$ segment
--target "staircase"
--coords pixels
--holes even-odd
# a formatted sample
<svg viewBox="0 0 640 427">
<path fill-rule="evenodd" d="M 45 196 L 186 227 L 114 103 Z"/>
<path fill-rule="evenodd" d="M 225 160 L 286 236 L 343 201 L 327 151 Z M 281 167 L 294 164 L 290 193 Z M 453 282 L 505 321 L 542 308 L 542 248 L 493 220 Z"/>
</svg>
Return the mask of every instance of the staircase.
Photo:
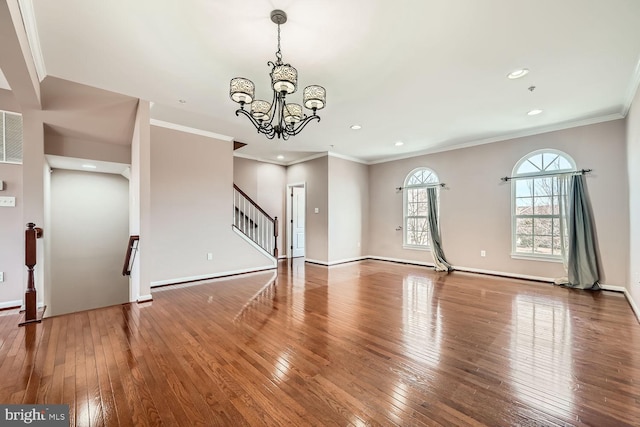
<svg viewBox="0 0 640 427">
<path fill-rule="evenodd" d="M 270 255 L 277 259 L 278 255 L 277 239 L 278 235 L 278 222 L 277 217 L 272 218 L 255 202 L 238 187 L 234 183 L 234 190 L 233 194 L 234 202 L 234 227 Z"/>
</svg>

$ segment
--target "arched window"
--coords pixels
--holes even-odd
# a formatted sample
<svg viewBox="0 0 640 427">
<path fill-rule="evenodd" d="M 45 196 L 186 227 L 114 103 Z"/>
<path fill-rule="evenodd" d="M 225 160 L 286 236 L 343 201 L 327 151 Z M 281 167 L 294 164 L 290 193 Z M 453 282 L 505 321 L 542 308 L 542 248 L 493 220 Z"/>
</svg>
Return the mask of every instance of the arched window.
<svg viewBox="0 0 640 427">
<path fill-rule="evenodd" d="M 575 162 L 570 156 L 560 151 L 549 149 L 545 149 L 530 153 L 521 159 L 513 168 L 512 193 L 512 255 L 530 257 L 561 259 L 562 237 L 560 230 L 560 203 L 559 192 L 560 178 L 563 174 L 576 170 Z"/>
<path fill-rule="evenodd" d="M 404 184 L 404 226 L 403 224 L 404 235 L 403 244 L 405 248 L 425 249 L 429 247 L 428 201 L 427 194 L 427 188 L 439 182 L 437 175 L 431 170 L 427 168 L 417 168 L 409 173 L 406 178 Z"/>
</svg>

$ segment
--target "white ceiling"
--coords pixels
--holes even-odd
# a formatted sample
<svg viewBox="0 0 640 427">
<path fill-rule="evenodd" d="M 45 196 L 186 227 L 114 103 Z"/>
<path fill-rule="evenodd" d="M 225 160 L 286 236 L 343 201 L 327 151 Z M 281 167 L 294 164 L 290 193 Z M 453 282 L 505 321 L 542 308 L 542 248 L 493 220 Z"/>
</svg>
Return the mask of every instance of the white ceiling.
<svg viewBox="0 0 640 427">
<path fill-rule="evenodd" d="M 24 14 L 33 11 L 45 74 L 154 102 L 152 118 L 222 134 L 249 144 L 238 152 L 270 161 L 282 153 L 286 162 L 317 152 L 329 151 L 370 162 L 491 141 L 625 116 L 640 77 L 640 1 L 636 0 L 402 0 L 396 1 L 346 0 L 195 0 L 179 2 L 164 0 L 22 0 Z M 318 83 L 327 89 L 327 104 L 320 123 L 311 123 L 301 134 L 286 141 L 270 141 L 256 133 L 246 118 L 234 116 L 237 105 L 228 98 L 229 80 L 238 75 L 254 80 L 257 97 L 269 98 L 267 61 L 274 60 L 277 27 L 268 19 L 271 9 L 282 8 L 290 17 L 282 27 L 282 49 L 284 60 L 299 69 L 299 87 Z M 507 73 L 523 66 L 532 71 L 520 80 L 507 80 Z M 537 107 L 545 112 L 529 117 L 526 113 Z M 359 132 L 349 129 L 353 123 L 363 125 Z M 300 92 L 291 96 L 301 102 Z"/>
</svg>

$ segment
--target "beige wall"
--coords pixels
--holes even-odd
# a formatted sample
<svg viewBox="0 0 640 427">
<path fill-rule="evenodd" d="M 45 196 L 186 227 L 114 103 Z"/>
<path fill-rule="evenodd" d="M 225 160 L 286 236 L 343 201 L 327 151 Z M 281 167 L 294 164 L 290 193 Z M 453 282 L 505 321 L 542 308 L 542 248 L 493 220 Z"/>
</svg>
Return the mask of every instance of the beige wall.
<svg viewBox="0 0 640 427">
<path fill-rule="evenodd" d="M 594 172 L 587 176 L 587 188 L 591 198 L 598 236 L 603 269 L 602 283 L 620 286 L 626 284 L 629 264 L 627 252 L 629 241 L 625 138 L 625 125 L 623 119 L 609 122 L 451 151 L 373 165 L 370 169 L 370 255 L 426 262 L 431 262 L 431 253 L 402 249 L 402 232 L 394 229 L 402 223 L 402 194 L 395 191 L 395 187 L 401 186 L 407 174 L 416 167 L 426 166 L 434 170 L 448 187 L 441 191 L 441 203 L 440 210 L 443 245 L 447 258 L 456 266 L 499 272 L 541 277 L 557 277 L 563 273 L 562 264 L 556 263 L 511 259 L 511 247 L 511 189 L 509 184 L 501 182 L 499 178 L 510 174 L 516 162 L 528 153 L 538 149 L 551 148 L 563 151 L 573 157 L 579 168 L 593 168 Z M 486 250 L 486 257 L 480 257 L 480 250 Z"/>
<path fill-rule="evenodd" d="M 307 259 L 328 263 L 328 155 L 319 158 L 289 166 L 287 170 L 287 184 L 306 183 L 306 215 L 305 242 L 306 246 L 305 253 Z M 315 214 L 315 208 L 319 210 Z"/>
<path fill-rule="evenodd" d="M 51 225 L 48 231 L 51 243 L 51 281 L 49 285 L 50 303 L 47 309 L 49 315 L 56 315 L 128 302 L 128 278 L 122 275 L 122 265 L 128 237 L 128 212 L 129 208 L 128 181 L 119 175 L 56 169 L 51 174 Z"/>
<path fill-rule="evenodd" d="M 57 134 L 45 133 L 45 154 L 102 161 L 126 164 L 131 164 L 131 146 L 97 142 L 85 140 L 76 139 Z"/>
<path fill-rule="evenodd" d="M 629 233 L 630 239 L 629 252 L 630 260 L 629 283 L 628 288 L 636 307 L 636 313 L 640 319 L 640 89 L 636 94 L 630 111 L 627 118 L 627 158 L 629 190 L 629 208 L 630 228 Z"/>
<path fill-rule="evenodd" d="M 287 253 L 285 233 L 285 205 L 286 201 L 285 197 L 286 187 L 286 167 L 279 165 L 237 157 L 233 157 L 233 169 L 234 183 L 265 210 L 272 217 L 277 217 L 279 222 L 278 240 L 277 245 L 279 249 L 279 256 L 283 256 Z"/>
<path fill-rule="evenodd" d="M 232 143 L 151 125 L 151 270 L 151 284 L 155 285 L 254 269 L 273 266 L 273 262 L 256 250 L 232 230 L 233 212 L 233 172 Z M 213 260 L 207 260 L 207 253 L 213 253 Z"/>
<path fill-rule="evenodd" d="M 16 207 L 0 207 L 0 271 L 4 272 L 4 282 L 0 284 L 0 308 L 21 305 L 24 294 L 23 282 L 24 258 L 24 248 L 23 243 L 25 226 L 24 228 L 22 206 L 23 202 L 22 173 L 22 165 L 0 163 L 0 180 L 4 181 L 4 190 L 0 192 L 0 196 L 7 197 L 16 197 Z"/>
<path fill-rule="evenodd" d="M 367 254 L 366 249 L 368 244 L 369 224 L 369 166 L 329 155 L 328 160 L 328 259 L 329 263 L 342 261 L 360 257 Z"/>
</svg>

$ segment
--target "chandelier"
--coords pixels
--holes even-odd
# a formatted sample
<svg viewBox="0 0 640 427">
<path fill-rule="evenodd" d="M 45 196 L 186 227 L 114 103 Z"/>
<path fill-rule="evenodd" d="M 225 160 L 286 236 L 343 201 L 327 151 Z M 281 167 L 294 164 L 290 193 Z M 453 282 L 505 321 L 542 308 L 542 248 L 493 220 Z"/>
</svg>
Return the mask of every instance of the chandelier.
<svg viewBox="0 0 640 427">
<path fill-rule="evenodd" d="M 326 105 L 326 92 L 323 86 L 311 85 L 304 88 L 303 95 L 303 106 L 312 111 L 312 115 L 303 114 L 302 105 L 286 102 L 286 96 L 297 91 L 297 70 L 289 64 L 283 64 L 280 43 L 280 26 L 288 20 L 285 12 L 281 10 L 272 10 L 271 15 L 271 21 L 278 25 L 276 62 L 269 61 L 267 65 L 271 67 L 270 74 L 273 92 L 273 97 L 271 103 L 264 100 L 254 100 L 255 85 L 251 80 L 240 77 L 233 78 L 230 83 L 230 98 L 241 105 L 236 111 L 236 117 L 240 114 L 246 116 L 260 133 L 264 134 L 268 139 L 279 138 L 286 140 L 291 136 L 297 135 L 312 120 L 320 121 L 320 117 L 315 113 Z M 250 111 L 245 110 L 245 105 L 250 105 Z"/>
</svg>

